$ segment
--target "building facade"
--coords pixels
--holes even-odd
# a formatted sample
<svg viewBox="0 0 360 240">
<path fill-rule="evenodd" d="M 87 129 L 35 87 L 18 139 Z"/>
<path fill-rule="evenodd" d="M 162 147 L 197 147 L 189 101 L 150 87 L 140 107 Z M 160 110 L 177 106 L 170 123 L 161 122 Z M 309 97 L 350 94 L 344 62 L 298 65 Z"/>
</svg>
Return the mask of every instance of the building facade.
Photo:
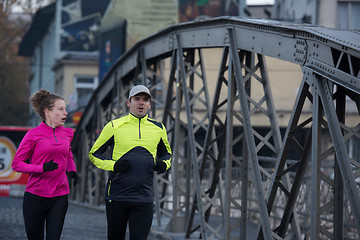
<svg viewBox="0 0 360 240">
<path fill-rule="evenodd" d="M 359 20 L 360 16 L 360 0 L 308 0 L 304 1 L 288 0 L 275 0 L 273 12 L 274 12 L 274 18 L 280 20 L 299 23 L 305 23 L 318 25 L 333 28 L 351 30 L 360 30 L 360 24 Z"/>
<path fill-rule="evenodd" d="M 68 106 L 67 110 L 70 114 L 70 118 L 68 125 L 75 125 L 72 121 L 71 114 L 78 111 L 85 106 L 92 93 L 98 85 L 98 70 L 99 20 L 110 0 L 100 3 L 101 7 L 97 8 L 96 4 L 90 4 L 90 7 L 82 7 L 81 0 L 63 1 L 59 0 L 54 2 L 49 5 L 38 10 L 32 20 L 30 27 L 24 36 L 19 46 L 19 50 L 18 55 L 30 58 L 31 72 L 29 80 L 30 94 L 40 89 L 47 89 L 48 91 L 58 93 L 64 97 Z M 32 111 L 30 106 L 29 108 L 30 116 L 29 125 L 34 126 L 38 124 L 40 120 Z"/>
</svg>

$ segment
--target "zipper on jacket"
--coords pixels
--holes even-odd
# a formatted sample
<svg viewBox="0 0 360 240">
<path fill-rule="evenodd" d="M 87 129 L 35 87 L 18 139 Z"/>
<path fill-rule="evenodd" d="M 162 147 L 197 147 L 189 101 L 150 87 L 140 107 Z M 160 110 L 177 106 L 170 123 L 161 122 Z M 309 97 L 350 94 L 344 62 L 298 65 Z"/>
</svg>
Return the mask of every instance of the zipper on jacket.
<svg viewBox="0 0 360 240">
<path fill-rule="evenodd" d="M 109 185 L 107 191 L 107 196 L 110 197 L 110 191 L 112 183 L 113 180 L 114 182 L 117 178 L 119 174 L 118 172 L 112 180 L 109 180 Z M 108 201 L 111 202 L 111 199 Z"/>
<path fill-rule="evenodd" d="M 141 125 L 141 118 L 139 118 L 139 139 L 141 139 L 141 131 L 140 127 Z"/>
<path fill-rule="evenodd" d="M 53 128 L 53 133 L 55 140 L 56 144 L 57 143 L 57 139 L 55 133 L 55 128 Z"/>
<path fill-rule="evenodd" d="M 110 179 L 109 183 L 108 192 L 107 193 L 109 197 L 110 195 L 110 190 L 112 181 Z"/>
</svg>

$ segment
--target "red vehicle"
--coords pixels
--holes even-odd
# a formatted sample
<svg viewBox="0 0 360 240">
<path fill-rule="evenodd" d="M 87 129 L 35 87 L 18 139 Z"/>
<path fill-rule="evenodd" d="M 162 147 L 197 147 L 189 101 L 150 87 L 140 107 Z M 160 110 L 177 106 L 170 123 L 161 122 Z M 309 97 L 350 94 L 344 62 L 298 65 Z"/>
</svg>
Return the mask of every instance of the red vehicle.
<svg viewBox="0 0 360 240">
<path fill-rule="evenodd" d="M 17 149 L 22 139 L 28 130 L 32 128 L 28 127 L 5 126 L 0 126 L 0 196 L 9 196 L 10 190 L 11 187 L 20 189 L 24 189 L 28 179 L 28 174 L 14 172 L 11 167 L 12 161 L 15 155 Z"/>
</svg>

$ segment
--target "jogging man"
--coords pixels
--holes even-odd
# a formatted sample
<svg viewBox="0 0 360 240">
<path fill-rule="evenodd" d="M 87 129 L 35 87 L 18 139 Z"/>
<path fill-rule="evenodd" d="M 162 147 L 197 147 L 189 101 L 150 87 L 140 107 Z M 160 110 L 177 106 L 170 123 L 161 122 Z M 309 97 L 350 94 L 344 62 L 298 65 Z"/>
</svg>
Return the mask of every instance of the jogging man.
<svg viewBox="0 0 360 240">
<path fill-rule="evenodd" d="M 108 240 L 121 239 L 125 239 L 127 224 L 129 224 L 130 239 L 135 240 L 147 239 L 151 227 L 153 216 L 153 172 L 155 171 L 160 175 L 170 168 L 171 164 L 171 151 L 169 143 L 167 139 L 167 131 L 162 123 L 149 118 L 147 114 L 151 106 L 151 95 L 149 89 L 143 85 L 136 85 L 131 90 L 127 102 L 130 113 L 123 117 L 113 120 L 106 124 L 97 140 L 95 142 L 89 153 L 89 157 L 92 163 L 97 167 L 104 170 L 111 171 L 106 187 L 105 198 L 108 227 Z M 104 157 L 104 152 L 110 147 L 112 154 L 111 158 Z"/>
</svg>

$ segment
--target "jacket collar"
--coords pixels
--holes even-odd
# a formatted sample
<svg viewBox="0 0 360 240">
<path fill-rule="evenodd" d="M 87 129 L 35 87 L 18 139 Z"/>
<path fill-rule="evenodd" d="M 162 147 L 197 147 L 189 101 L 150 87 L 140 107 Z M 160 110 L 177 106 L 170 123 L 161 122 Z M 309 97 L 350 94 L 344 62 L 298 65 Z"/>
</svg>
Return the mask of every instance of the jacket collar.
<svg viewBox="0 0 360 240">
<path fill-rule="evenodd" d="M 43 128 L 51 130 L 56 129 L 61 127 L 63 126 L 59 126 L 55 128 L 54 128 L 48 125 L 44 122 L 44 121 L 40 123 L 40 126 Z"/>
<path fill-rule="evenodd" d="M 136 120 L 137 121 L 142 120 L 140 121 L 147 120 L 148 119 L 148 115 L 147 113 L 144 117 L 140 118 L 136 116 L 131 113 L 128 114 L 130 120 Z"/>
</svg>

